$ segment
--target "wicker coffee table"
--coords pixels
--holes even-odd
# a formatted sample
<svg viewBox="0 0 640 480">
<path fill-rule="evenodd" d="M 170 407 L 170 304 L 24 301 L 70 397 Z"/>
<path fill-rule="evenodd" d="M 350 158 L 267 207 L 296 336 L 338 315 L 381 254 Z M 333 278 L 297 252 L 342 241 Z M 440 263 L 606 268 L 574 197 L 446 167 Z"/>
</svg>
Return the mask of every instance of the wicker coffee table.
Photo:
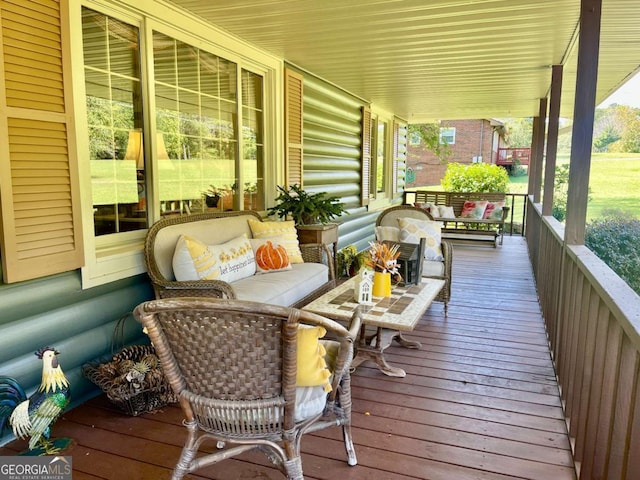
<svg viewBox="0 0 640 480">
<path fill-rule="evenodd" d="M 366 360 L 373 360 L 382 372 L 390 376 L 405 377 L 407 373 L 402 369 L 389 365 L 384 356 L 384 351 L 394 340 L 406 348 L 421 348 L 420 342 L 406 340 L 401 333 L 411 331 L 446 283 L 442 280 L 432 279 L 423 279 L 418 285 L 393 285 L 391 297 L 375 297 L 371 305 L 359 304 L 354 300 L 354 286 L 355 278 L 351 278 L 307 305 L 303 309 L 340 321 L 348 322 L 356 308 L 360 305 L 362 314 L 362 326 L 358 340 L 356 355 L 351 365 L 355 368 Z M 375 333 L 367 332 L 367 327 L 375 327 Z"/>
</svg>

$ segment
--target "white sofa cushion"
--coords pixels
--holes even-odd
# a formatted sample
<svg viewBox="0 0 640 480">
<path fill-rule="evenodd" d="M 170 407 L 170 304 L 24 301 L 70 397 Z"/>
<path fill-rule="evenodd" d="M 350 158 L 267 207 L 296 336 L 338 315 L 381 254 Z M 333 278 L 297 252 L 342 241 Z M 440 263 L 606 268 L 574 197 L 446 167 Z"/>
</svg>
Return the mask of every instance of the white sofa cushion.
<svg viewBox="0 0 640 480">
<path fill-rule="evenodd" d="M 329 271 L 327 265 L 316 263 L 298 263 L 292 265 L 292 269 L 270 273 L 266 275 L 255 275 L 231 283 L 238 299 L 254 301 L 284 306 L 288 306 L 295 303 L 322 286 L 329 280 Z"/>
<path fill-rule="evenodd" d="M 427 277 L 435 277 L 444 276 L 445 271 L 444 262 L 440 261 L 426 260 L 426 258 L 423 262 L 422 276 Z"/>
</svg>

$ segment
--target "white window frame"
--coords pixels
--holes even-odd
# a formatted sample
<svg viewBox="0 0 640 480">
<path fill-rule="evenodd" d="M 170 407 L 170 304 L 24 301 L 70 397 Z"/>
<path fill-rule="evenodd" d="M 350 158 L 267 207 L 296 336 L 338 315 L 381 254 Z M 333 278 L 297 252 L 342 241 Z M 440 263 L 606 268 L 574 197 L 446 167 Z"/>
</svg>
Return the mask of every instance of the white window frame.
<svg viewBox="0 0 640 480">
<path fill-rule="evenodd" d="M 141 4 L 134 0 L 69 0 L 71 38 L 82 39 L 82 24 L 81 11 L 83 6 L 90 8 L 136 26 L 140 27 L 143 94 L 143 101 L 146 107 L 145 127 L 149 130 L 151 138 L 155 138 L 155 111 L 153 79 L 153 63 L 150 49 L 152 32 L 156 30 L 236 63 L 240 69 L 248 70 L 263 76 L 264 82 L 264 125 L 265 191 L 275 190 L 275 186 L 284 180 L 284 167 L 277 159 L 282 158 L 284 149 L 283 140 L 283 60 L 251 47 L 244 42 L 201 21 L 182 14 L 161 4 Z M 73 97 L 78 120 L 75 124 L 76 147 L 81 188 L 85 265 L 81 271 L 83 288 L 88 288 L 147 272 L 143 256 L 143 244 L 146 230 L 127 232 L 99 237 L 95 237 L 93 229 L 93 208 L 91 196 L 91 176 L 88 162 L 81 160 L 89 158 L 88 133 L 87 124 L 79 119 L 86 118 L 83 51 L 82 41 L 72 43 L 71 68 L 73 80 Z M 149 205 L 149 223 L 159 220 L 159 212 L 155 205 Z M 158 189 L 157 178 L 151 173 L 152 181 L 150 189 Z M 151 172 L 157 169 L 155 158 L 148 166 Z"/>
<path fill-rule="evenodd" d="M 409 145 L 414 146 L 419 146 L 422 142 L 422 138 L 419 132 L 411 132 L 409 135 L 408 141 Z"/>
<path fill-rule="evenodd" d="M 439 143 L 442 144 L 454 145 L 455 143 L 456 131 L 456 127 L 440 127 L 439 138 Z M 450 141 L 446 138 L 451 138 L 451 141 Z"/>
<path fill-rule="evenodd" d="M 370 208 L 374 209 L 381 208 L 388 205 L 389 201 L 393 196 L 392 180 L 393 176 L 393 124 L 394 116 L 388 112 L 372 107 L 371 126 L 371 176 L 370 187 L 371 197 Z M 383 160 L 384 164 L 384 186 L 383 191 L 377 192 L 377 181 L 378 149 L 378 126 L 380 122 L 386 122 Z"/>
</svg>

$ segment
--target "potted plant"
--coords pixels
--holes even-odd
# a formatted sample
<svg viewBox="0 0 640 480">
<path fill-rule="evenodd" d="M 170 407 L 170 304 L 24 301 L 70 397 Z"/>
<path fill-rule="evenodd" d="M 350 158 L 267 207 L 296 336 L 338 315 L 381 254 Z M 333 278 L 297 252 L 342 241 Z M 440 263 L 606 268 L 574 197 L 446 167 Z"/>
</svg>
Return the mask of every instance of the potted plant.
<svg viewBox="0 0 640 480">
<path fill-rule="evenodd" d="M 216 208 L 218 205 L 220 199 L 227 194 L 227 191 L 219 188 L 211 184 L 207 190 L 203 192 L 204 198 L 205 198 L 205 202 L 208 207 Z"/>
<path fill-rule="evenodd" d="M 276 215 L 281 218 L 291 217 L 297 225 L 309 225 L 326 224 L 331 220 L 347 212 L 342 204 L 337 197 L 331 197 L 327 196 L 326 192 L 322 192 L 311 194 L 307 192 L 300 186 L 296 184 L 287 189 L 281 186 L 277 186 L 279 193 L 275 199 L 277 204 L 267 210 L 270 215 Z"/>
<path fill-rule="evenodd" d="M 367 255 L 368 251 L 358 252 L 357 247 L 352 244 L 346 246 L 337 252 L 337 257 L 338 271 L 345 274 L 349 277 L 355 276 L 359 271 L 365 260 L 365 256 Z"/>
</svg>

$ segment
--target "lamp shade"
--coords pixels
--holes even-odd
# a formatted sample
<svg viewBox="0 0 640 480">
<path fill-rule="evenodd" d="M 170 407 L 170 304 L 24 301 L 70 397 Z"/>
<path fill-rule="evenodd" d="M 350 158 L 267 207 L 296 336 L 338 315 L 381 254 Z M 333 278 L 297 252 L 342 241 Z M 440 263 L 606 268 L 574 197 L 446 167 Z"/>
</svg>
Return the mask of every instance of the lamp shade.
<svg viewBox="0 0 640 480">
<path fill-rule="evenodd" d="M 130 131 L 126 150 L 124 160 L 135 160 L 137 169 L 144 169 L 144 149 L 143 144 L 142 133 L 141 129 L 135 129 Z"/>
</svg>

